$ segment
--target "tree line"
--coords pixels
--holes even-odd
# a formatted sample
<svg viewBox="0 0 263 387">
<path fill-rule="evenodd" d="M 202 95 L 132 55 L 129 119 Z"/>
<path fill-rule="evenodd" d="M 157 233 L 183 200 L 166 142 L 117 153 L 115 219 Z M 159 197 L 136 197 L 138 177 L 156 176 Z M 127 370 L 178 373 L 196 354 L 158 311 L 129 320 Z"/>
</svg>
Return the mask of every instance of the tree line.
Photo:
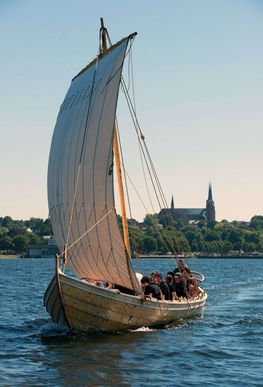
<svg viewBox="0 0 263 387">
<path fill-rule="evenodd" d="M 258 215 L 253 217 L 249 222 L 242 222 L 222 220 L 221 222 L 209 222 L 201 221 L 196 224 L 185 224 L 179 221 L 177 222 L 170 218 L 158 218 L 157 214 L 145 216 L 144 221 L 140 223 L 133 219 L 128 219 L 130 242 L 132 254 L 166 254 L 170 253 L 181 254 L 197 253 L 206 254 L 217 254 L 226 255 L 239 252 L 249 253 L 258 252 L 263 252 L 263 216 Z M 46 245 L 48 240 L 47 237 L 52 235 L 52 229 L 49 219 L 31 218 L 28 220 L 13 220 L 10 216 L 0 217 L 0 254 L 24 254 L 29 245 Z M 118 216 L 119 225 L 121 225 L 121 217 Z"/>
<path fill-rule="evenodd" d="M 222 220 L 221 222 L 210 222 L 200 221 L 196 224 L 185 224 L 180 221 L 175 221 L 169 217 L 165 219 L 160 219 L 157 215 L 146 215 L 143 223 L 143 227 L 135 227 L 136 221 L 129 221 L 129 229 L 130 235 L 131 251 L 141 254 L 167 254 L 167 252 L 178 254 L 194 254 L 198 253 L 206 255 L 218 254 L 225 255 L 259 252 L 263 252 L 263 216 L 255 216 L 248 222 L 243 222 Z"/>
<path fill-rule="evenodd" d="M 4 217 L 0 217 L 0 254 L 24 254 L 26 251 L 29 245 L 44 245 L 48 243 L 48 240 L 44 236 L 52 236 L 52 230 L 49 218 L 45 220 L 38 218 L 30 218 L 30 220 L 14 220 L 9 216 Z"/>
</svg>

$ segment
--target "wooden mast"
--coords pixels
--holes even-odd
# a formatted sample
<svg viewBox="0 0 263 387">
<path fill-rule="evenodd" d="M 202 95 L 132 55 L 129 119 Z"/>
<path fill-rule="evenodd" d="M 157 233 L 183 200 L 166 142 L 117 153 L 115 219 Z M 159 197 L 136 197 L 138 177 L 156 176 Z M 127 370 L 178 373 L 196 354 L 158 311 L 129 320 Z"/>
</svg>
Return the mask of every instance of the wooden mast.
<svg viewBox="0 0 263 387">
<path fill-rule="evenodd" d="M 128 257 L 131 258 L 130 244 L 129 241 L 128 226 L 126 212 L 124 196 L 124 192 L 123 185 L 121 167 L 120 156 L 117 130 L 115 124 L 114 129 L 114 140 L 113 147 L 115 159 L 116 171 L 118 186 L 120 203 L 122 220 L 123 231 L 124 243 Z M 100 50 L 101 52 L 107 49 L 107 42 L 106 38 L 107 32 L 106 28 L 104 27 L 104 23 L 103 18 L 101 18 L 100 41 Z"/>
<path fill-rule="evenodd" d="M 115 124 L 114 131 L 114 144 L 113 146 L 115 158 L 116 168 L 116 172 L 118 184 L 120 203 L 122 219 L 123 230 L 124 242 L 127 253 L 129 258 L 131 258 L 130 245 L 129 241 L 128 228 L 127 218 L 126 213 L 124 197 L 124 192 L 123 188 L 122 175 L 121 171 L 120 158 L 118 142 L 118 137 L 116 128 Z"/>
</svg>

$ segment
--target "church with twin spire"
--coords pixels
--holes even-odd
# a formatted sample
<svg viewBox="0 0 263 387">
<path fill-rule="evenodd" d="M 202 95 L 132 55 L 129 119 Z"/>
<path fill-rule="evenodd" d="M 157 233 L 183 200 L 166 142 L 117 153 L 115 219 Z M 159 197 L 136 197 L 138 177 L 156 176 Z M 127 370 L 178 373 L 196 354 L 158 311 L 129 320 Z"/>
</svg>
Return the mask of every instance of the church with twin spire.
<svg viewBox="0 0 263 387">
<path fill-rule="evenodd" d="M 215 221 L 215 206 L 212 195 L 212 186 L 210 182 L 209 185 L 208 194 L 208 198 L 206 201 L 206 208 L 175 208 L 173 196 L 171 202 L 171 208 L 163 209 L 160 212 L 158 216 L 160 220 L 160 218 L 168 214 L 176 221 L 180 220 L 181 221 L 186 224 L 191 223 L 197 223 L 200 221 L 207 221 L 205 222 Z"/>
</svg>

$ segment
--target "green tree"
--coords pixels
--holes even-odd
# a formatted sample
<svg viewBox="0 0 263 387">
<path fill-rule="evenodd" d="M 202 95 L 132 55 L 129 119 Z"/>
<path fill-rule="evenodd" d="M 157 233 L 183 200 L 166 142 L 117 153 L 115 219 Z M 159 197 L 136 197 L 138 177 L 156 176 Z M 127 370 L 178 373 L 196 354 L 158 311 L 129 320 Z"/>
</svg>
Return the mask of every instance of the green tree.
<svg viewBox="0 0 263 387">
<path fill-rule="evenodd" d="M 227 240 L 223 241 L 222 242 L 221 250 L 222 254 L 227 254 L 231 251 L 233 250 L 233 244 Z"/>
<path fill-rule="evenodd" d="M 9 216 L 5 216 L 7 217 L 2 218 L 2 222 L 1 223 L 2 227 L 8 228 L 9 229 L 13 224 L 14 223 L 12 218 Z"/>
<path fill-rule="evenodd" d="M 220 238 L 220 234 L 214 230 L 210 230 L 210 229 L 206 231 L 205 240 L 208 241 L 218 241 Z"/>
<path fill-rule="evenodd" d="M 159 216 L 159 223 L 165 228 L 170 227 L 174 227 L 176 224 L 169 212 L 162 212 Z"/>
<path fill-rule="evenodd" d="M 151 227 L 158 224 L 158 219 L 157 214 L 151 215 L 153 214 L 146 214 L 146 215 L 143 222 L 147 227 Z"/>
<path fill-rule="evenodd" d="M 191 250 L 187 239 L 181 231 L 178 231 L 174 229 L 166 229 L 162 234 L 167 245 L 168 245 L 169 251 L 179 253 L 186 252 L 190 252 Z"/>
<path fill-rule="evenodd" d="M 143 230 L 137 227 L 129 227 L 129 233 L 130 245 L 131 253 L 133 256 L 137 253 L 141 253 L 143 252 L 144 234 Z"/>
<path fill-rule="evenodd" d="M 263 230 L 263 216 L 259 215 L 253 217 L 252 218 L 250 222 L 250 227 L 257 230 Z"/>
<path fill-rule="evenodd" d="M 148 253 L 153 253 L 157 251 L 157 243 L 156 239 L 152 237 L 147 237 L 147 235 L 144 239 L 143 244 L 143 250 L 144 252 L 150 254 Z"/>
<path fill-rule="evenodd" d="M 0 238 L 5 235 L 7 235 L 7 232 L 5 228 L 0 226 Z"/>
<path fill-rule="evenodd" d="M 207 223 L 207 227 L 211 229 L 213 229 L 215 227 L 216 223 L 216 221 L 212 221 L 212 220 L 208 222 Z"/>
<path fill-rule="evenodd" d="M 185 232 L 185 234 L 184 234 L 187 239 L 190 246 L 192 252 L 195 252 L 204 251 L 204 238 L 202 233 L 199 227 L 193 226 L 191 226 L 191 228 L 188 227 Z"/>
<path fill-rule="evenodd" d="M 256 244 L 252 242 L 250 242 L 246 244 L 244 248 L 245 251 L 248 252 L 252 252 L 256 251 Z"/>
<path fill-rule="evenodd" d="M 3 235 L 0 239 L 0 250 L 3 251 L 11 250 L 13 246 L 12 239 L 11 237 L 7 235 Z"/>
<path fill-rule="evenodd" d="M 256 246 L 260 241 L 260 237 L 258 233 L 256 232 L 246 231 L 244 237 L 245 242 L 248 243 L 254 243 Z"/>
<path fill-rule="evenodd" d="M 25 235 L 16 235 L 13 239 L 13 243 L 15 251 L 20 254 L 24 253 L 25 252 L 28 245 L 28 240 Z"/>
<path fill-rule="evenodd" d="M 236 228 L 232 228 L 228 234 L 227 236 L 227 240 L 231 243 L 233 244 L 234 249 L 240 250 L 243 246 L 242 242 L 243 240 L 243 233 L 240 229 Z"/>
<path fill-rule="evenodd" d="M 34 233 L 29 233 L 27 236 L 27 243 L 31 245 L 40 245 L 45 243 L 45 240 L 36 234 Z"/>
</svg>

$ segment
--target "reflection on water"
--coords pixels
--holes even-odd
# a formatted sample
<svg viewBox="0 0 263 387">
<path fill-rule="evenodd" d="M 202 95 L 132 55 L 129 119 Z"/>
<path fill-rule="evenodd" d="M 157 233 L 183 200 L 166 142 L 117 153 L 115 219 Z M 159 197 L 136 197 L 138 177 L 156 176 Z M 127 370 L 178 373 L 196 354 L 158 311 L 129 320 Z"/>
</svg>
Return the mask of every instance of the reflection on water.
<svg viewBox="0 0 263 387">
<path fill-rule="evenodd" d="M 61 336 L 60 339 L 56 338 L 54 343 L 54 337 L 42 337 L 42 342 L 46 348 L 46 353 L 49 360 L 47 365 L 54 367 L 59 375 L 59 379 L 66 380 L 69 385 L 82 385 L 95 383 L 99 381 L 100 384 L 105 385 L 110 382 L 113 385 L 128 385 L 128 372 L 134 373 L 136 369 L 140 369 L 140 361 L 145 361 L 145 359 L 137 359 L 138 353 L 142 352 L 151 345 L 152 338 L 150 334 L 155 331 L 147 329 L 134 332 L 108 334 L 102 333 L 94 335 L 81 334 L 70 336 Z"/>
<path fill-rule="evenodd" d="M 176 324 L 172 324 L 161 330 L 156 329 L 142 328 L 134 331 L 122 333 L 73 334 L 65 333 L 54 337 L 51 329 L 48 335 L 42 336 L 41 340 L 46 349 L 45 350 L 48 360 L 47 366 L 59 374 L 58 378 L 67 382 L 68 385 L 85 385 L 86 382 L 90 385 L 125 385 L 138 385 L 145 383 L 150 379 L 155 379 L 160 382 L 167 377 L 167 372 L 173 372 L 177 362 L 185 369 L 187 367 L 181 357 L 182 347 L 185 351 L 185 345 L 193 335 L 195 326 L 198 330 L 199 319 L 182 320 Z M 193 330 L 187 330 L 190 326 Z"/>
</svg>

